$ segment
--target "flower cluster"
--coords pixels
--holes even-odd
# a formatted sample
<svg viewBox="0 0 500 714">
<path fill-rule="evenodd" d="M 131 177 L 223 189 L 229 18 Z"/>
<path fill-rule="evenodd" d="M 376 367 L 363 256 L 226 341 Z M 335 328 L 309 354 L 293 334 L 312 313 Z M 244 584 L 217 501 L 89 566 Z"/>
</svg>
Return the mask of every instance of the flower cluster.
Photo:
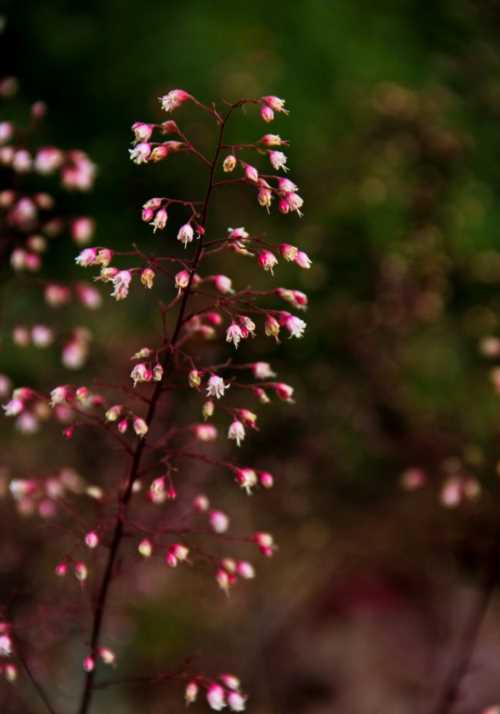
<svg viewBox="0 0 500 714">
<path fill-rule="evenodd" d="M 205 154 L 175 121 L 133 123 L 130 158 L 138 165 L 160 162 L 175 154 L 190 153 L 208 175 L 205 198 L 152 197 L 143 202 L 141 219 L 153 228 L 154 249 L 135 247 L 125 253 L 103 245 L 89 246 L 93 224 L 82 218 L 72 224 L 72 237 L 82 246 L 75 264 L 91 273 L 95 282 L 108 283 L 110 296 L 120 303 L 159 297 L 162 331 L 125 358 L 131 359 L 118 384 L 99 383 L 98 388 L 72 383 L 55 384 L 47 393 L 24 386 L 11 392 L 9 385 L 3 385 L 5 415 L 23 421 L 25 432 L 43 421 L 57 424 L 65 439 L 89 438 L 90 433 L 113 447 L 113 458 L 109 466 L 112 477 L 92 483 L 67 467 L 43 477 L 15 477 L 7 486 L 19 512 L 47 519 L 65 518 L 61 505 L 70 513 L 81 511 L 57 559 L 53 574 L 61 586 L 75 578 L 83 589 L 90 586 L 98 595 L 87 626 L 92 634 L 82 658 L 84 674 L 80 713 L 90 712 L 95 673 L 101 665 L 119 664 L 119 656 L 102 640 L 113 641 L 103 614 L 118 576 L 117 559 L 130 558 L 130 567 L 151 567 L 155 562 L 179 573 L 186 567 L 207 569 L 217 587 L 227 596 L 236 585 L 256 578 L 256 567 L 239 549 L 249 549 L 269 559 L 277 549 L 271 532 L 233 533 L 233 518 L 205 492 L 193 498 L 182 475 L 195 463 L 226 475 L 228 483 L 245 495 L 271 490 L 276 480 L 265 464 L 251 465 L 230 457 L 231 446 L 241 447 L 259 427 L 259 408 L 273 399 L 293 404 L 294 388 L 279 380 L 269 361 L 236 361 L 248 341 L 263 338 L 302 338 L 307 325 L 301 317 L 309 304 L 306 294 L 284 285 L 256 291 L 221 271 L 217 258 L 225 253 L 228 261 L 250 258 L 271 281 L 283 261 L 306 271 L 312 265 L 309 255 L 294 243 L 275 243 L 241 226 L 214 233 L 207 221 L 211 196 L 236 185 L 256 192 L 258 204 L 269 210 L 275 199 L 280 213 L 302 215 L 303 200 L 295 183 L 275 172 L 287 172 L 286 141 L 276 134 L 266 134 L 254 143 L 227 143 L 231 115 L 242 107 L 256 105 L 265 123 L 286 112 L 284 100 L 274 96 L 235 102 L 221 113 L 214 104 L 206 105 L 184 90 L 173 90 L 160 98 L 161 109 L 169 113 L 188 103 L 216 125 L 217 139 L 211 158 Z M 202 689 L 212 710 L 244 711 L 247 698 L 233 674 L 212 679 L 187 673 L 186 703 L 194 702 Z M 50 283 L 43 288 L 46 302 L 55 308 L 64 305 L 75 295 L 90 307 L 97 307 L 101 296 L 89 281 L 73 287 Z M 65 347 L 65 365 L 75 368 L 81 364 L 91 336 L 80 329 L 74 330 Z M 18 328 L 15 340 L 45 348 L 57 334 L 47 325 Z M 57 170 L 56 156 L 45 155 L 44 171 Z M 124 553 L 124 536 L 135 545 L 129 556 Z M 228 343 L 232 348 L 229 360 L 220 355 Z"/>
</svg>

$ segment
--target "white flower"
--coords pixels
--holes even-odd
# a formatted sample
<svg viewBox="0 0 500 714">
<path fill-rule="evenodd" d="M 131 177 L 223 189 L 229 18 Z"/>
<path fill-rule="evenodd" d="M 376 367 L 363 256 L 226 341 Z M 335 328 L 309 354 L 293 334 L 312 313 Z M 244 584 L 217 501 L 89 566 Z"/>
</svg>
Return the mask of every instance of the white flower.
<svg viewBox="0 0 500 714">
<path fill-rule="evenodd" d="M 171 112 L 178 108 L 185 100 L 192 98 L 188 93 L 183 90 L 175 89 L 160 97 L 159 98 L 160 103 L 163 110 L 167 112 Z"/>
<path fill-rule="evenodd" d="M 130 378 L 134 381 L 134 387 L 136 387 L 138 382 L 147 382 L 151 381 L 152 377 L 152 372 L 147 367 L 144 363 L 137 363 L 133 368 L 130 374 Z"/>
<path fill-rule="evenodd" d="M 270 151 L 269 154 L 270 163 L 275 170 L 283 169 L 286 173 L 289 170 L 286 166 L 287 160 L 287 156 L 283 152 L 279 151 Z"/>
<path fill-rule="evenodd" d="M 184 247 L 186 248 L 188 244 L 193 241 L 194 233 L 193 229 L 189 223 L 182 225 L 178 232 L 177 237 L 178 240 L 183 243 Z"/>
<path fill-rule="evenodd" d="M 233 323 L 227 328 L 226 335 L 226 341 L 234 344 L 235 348 L 238 348 L 239 343 L 243 337 L 243 333 L 241 329 L 237 324 Z"/>
<path fill-rule="evenodd" d="M 207 694 L 207 701 L 209 705 L 212 709 L 216 711 L 220 711 L 226 706 L 225 699 L 225 693 L 223 687 L 217 684 L 212 684 L 209 688 Z"/>
<path fill-rule="evenodd" d="M 22 400 L 17 398 L 14 398 L 1 407 L 5 410 L 5 416 L 16 416 L 21 413 L 24 407 L 24 404 Z"/>
<path fill-rule="evenodd" d="M 240 712 L 245 710 L 245 703 L 246 699 L 240 692 L 233 691 L 228 694 L 227 701 L 231 710 L 236 712 Z"/>
<path fill-rule="evenodd" d="M 276 376 L 276 373 L 273 372 L 269 363 L 265 362 L 255 362 L 252 367 L 255 378 L 260 380 L 272 378 Z"/>
<path fill-rule="evenodd" d="M 127 297 L 132 276 L 130 272 L 126 270 L 118 272 L 112 279 L 113 286 L 113 290 L 111 294 L 117 301 L 125 299 Z"/>
<path fill-rule="evenodd" d="M 66 387 L 62 386 L 55 387 L 50 393 L 50 406 L 53 407 L 59 404 L 65 403 L 68 395 L 68 391 Z"/>
<path fill-rule="evenodd" d="M 295 316 L 290 315 L 286 321 L 286 327 L 290 333 L 290 337 L 302 338 L 302 337 L 306 327 L 306 322 L 299 318 Z"/>
<path fill-rule="evenodd" d="M 10 637 L 8 634 L 0 635 L 0 656 L 6 657 L 12 655 L 12 642 Z"/>
<path fill-rule="evenodd" d="M 224 396 L 225 390 L 229 388 L 231 384 L 225 384 L 223 378 L 216 375 L 212 375 L 209 379 L 206 391 L 207 397 L 215 397 L 219 399 Z"/>
<path fill-rule="evenodd" d="M 239 447 L 241 443 L 244 440 L 246 432 L 245 433 L 245 428 L 242 422 L 238 420 L 234 420 L 231 424 L 228 431 L 228 438 L 231 440 L 235 440 Z"/>
<path fill-rule="evenodd" d="M 136 146 L 129 150 L 130 158 L 134 163 L 138 164 L 147 163 L 148 160 L 151 153 L 151 144 L 144 142 L 139 142 Z"/>
<path fill-rule="evenodd" d="M 80 254 L 75 258 L 75 262 L 79 265 L 83 267 L 87 267 L 93 265 L 97 263 L 97 250 L 94 248 L 87 248 L 80 252 Z"/>
<path fill-rule="evenodd" d="M 240 227 L 234 228 L 229 227 L 227 230 L 229 234 L 227 238 L 234 239 L 246 239 L 250 236 L 244 227 Z"/>
</svg>

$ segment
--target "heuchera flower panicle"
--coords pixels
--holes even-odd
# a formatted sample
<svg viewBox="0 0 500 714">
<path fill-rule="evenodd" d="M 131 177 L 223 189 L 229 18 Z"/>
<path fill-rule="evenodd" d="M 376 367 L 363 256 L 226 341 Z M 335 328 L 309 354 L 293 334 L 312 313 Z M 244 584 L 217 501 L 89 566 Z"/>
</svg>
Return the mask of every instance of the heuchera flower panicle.
<svg viewBox="0 0 500 714">
<path fill-rule="evenodd" d="M 55 385 L 45 394 L 25 388 L 14 390 L 3 406 L 7 416 L 17 417 L 45 409 L 49 417 L 64 422 L 63 436 L 71 440 L 76 431 L 99 429 L 114 445 L 113 468 L 118 470 L 115 481 L 91 484 L 81 477 L 55 476 L 49 491 L 43 480 L 23 480 L 14 490 L 16 503 L 45 501 L 45 513 L 58 513 L 59 500 L 66 494 L 102 504 L 102 515 L 92 512 L 78 536 L 76 555 L 59 552 L 54 572 L 59 583 L 75 577 L 81 588 L 91 587 L 95 595 L 82 659 L 83 683 L 78 714 L 91 712 L 96 672 L 103 666 L 120 666 L 120 656 L 107 644 L 114 638 L 106 615 L 119 575 L 116 563 L 128 558 L 127 571 L 141 561 L 146 568 L 155 562 L 172 569 L 207 566 L 195 539 L 198 532 L 206 533 L 219 551 L 209 561 L 214 583 L 227 595 L 237 586 L 256 577 L 255 564 L 228 549 L 245 548 L 269 558 L 277 551 L 272 534 L 263 532 L 233 535 L 231 517 L 204 492 L 193 499 L 186 488 L 186 479 L 178 478 L 190 462 L 198 462 L 223 473 L 228 486 L 245 495 L 272 488 L 276 479 L 264 466 L 239 464 L 234 446 L 241 448 L 257 428 L 257 407 L 276 399 L 293 404 L 293 387 L 277 380 L 270 362 L 238 362 L 233 357 L 245 351 L 248 339 L 302 338 L 307 325 L 301 317 L 282 308 L 304 312 L 308 303 L 305 293 L 282 285 L 258 291 L 240 284 L 236 267 L 233 277 L 219 271 L 218 254 L 227 253 L 226 265 L 251 258 L 269 281 L 280 268 L 280 259 L 306 269 L 312 264 L 306 253 L 293 244 L 275 244 L 243 226 L 213 229 L 207 221 L 212 197 L 238 186 L 254 194 L 256 206 L 301 217 L 303 202 L 297 185 L 280 173 L 287 171 L 286 140 L 270 132 L 253 142 L 227 143 L 233 113 L 244 107 L 256 107 L 266 124 L 287 113 L 284 99 L 271 95 L 226 104 L 223 111 L 214 104 L 205 104 L 185 90 L 173 89 L 159 98 L 163 112 L 200 111 L 215 127 L 217 139 L 209 157 L 183 131 L 181 121 L 134 121 L 130 159 L 142 167 L 186 153 L 195 158 L 206 175 L 206 194 L 189 199 L 159 195 L 145 200 L 139 213 L 143 223 L 151 227 L 156 249 L 117 251 L 103 245 L 88 246 L 94 225 L 80 216 L 73 226 L 74 241 L 83 246 L 75 262 L 99 283 L 111 283 L 110 297 L 126 305 L 129 299 L 149 300 L 157 292 L 157 276 L 162 276 L 160 311 L 163 331 L 133 353 L 121 387 L 102 385 L 98 389 L 70 382 Z M 212 710 L 244 711 L 247 699 L 236 676 L 195 674 L 187 668 L 174 678 L 184 680 L 186 705 L 203 698 Z M 183 401 L 186 393 L 197 407 L 191 422 L 185 423 L 184 409 L 166 416 L 168 404 L 175 404 L 176 390 Z M 47 150 L 37 161 L 46 172 L 64 164 L 58 153 Z M 13 202 L 17 221 L 29 223 L 38 208 Z M 73 361 L 86 349 L 89 341 L 82 332 L 72 337 Z M 53 285 L 49 291 L 52 304 L 63 304 L 67 297 L 63 288 Z M 51 343 L 52 333 L 39 324 L 35 337 L 40 346 Z M 168 518 L 177 503 L 184 504 L 182 525 Z M 124 553 L 125 535 L 134 542 L 133 555 Z M 213 364 L 218 339 L 222 359 Z M 80 174 L 91 170 L 80 156 Z M 84 181 L 75 176 L 64 179 L 75 185 Z M 9 136 L 9 129 L 0 125 L 0 136 Z M 238 226 L 242 218 L 236 214 L 231 222 Z M 222 355 L 230 347 L 231 359 Z"/>
</svg>

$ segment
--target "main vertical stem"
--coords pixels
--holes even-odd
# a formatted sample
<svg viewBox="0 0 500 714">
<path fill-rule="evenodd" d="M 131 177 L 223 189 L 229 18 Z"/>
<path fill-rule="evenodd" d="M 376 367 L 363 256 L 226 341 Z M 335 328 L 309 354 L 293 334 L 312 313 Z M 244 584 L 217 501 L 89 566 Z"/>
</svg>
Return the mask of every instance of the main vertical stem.
<svg viewBox="0 0 500 714">
<path fill-rule="evenodd" d="M 95 657 L 99 646 L 105 611 L 114 570 L 124 532 L 124 523 L 134 484 L 138 476 L 148 436 L 140 440 L 133 454 L 126 482 L 126 486 L 119 498 L 116 525 L 113 533 L 107 561 L 104 570 L 96 601 L 90 643 L 91 654 Z M 183 294 L 175 327 L 170 342 L 170 349 L 163 361 L 164 372 L 162 380 L 157 383 L 151 398 L 145 420 L 149 428 L 154 420 L 163 385 L 169 375 L 172 365 L 172 355 L 182 327 L 191 290 L 193 279 L 202 255 L 203 245 L 203 235 L 199 240 L 190 273 L 188 284 Z M 214 174 L 222 147 L 225 125 L 233 109 L 231 107 L 220 124 L 218 140 L 213 160 L 211 164 L 208 183 L 202 210 L 200 225 L 205 229 L 207 220 L 210 200 L 214 185 Z M 95 670 L 86 674 L 78 710 L 78 714 L 88 714 L 92 700 Z"/>
</svg>

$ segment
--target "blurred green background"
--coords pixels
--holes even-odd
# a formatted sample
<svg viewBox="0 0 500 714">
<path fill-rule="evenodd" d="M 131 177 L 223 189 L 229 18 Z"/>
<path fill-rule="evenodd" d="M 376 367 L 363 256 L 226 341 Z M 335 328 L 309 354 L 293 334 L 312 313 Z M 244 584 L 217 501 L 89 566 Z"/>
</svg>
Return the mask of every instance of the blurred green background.
<svg viewBox="0 0 500 714">
<path fill-rule="evenodd" d="M 446 664 L 446 651 L 460 626 L 464 594 L 473 585 L 497 519 L 498 402 L 479 343 L 483 337 L 499 333 L 500 273 L 500 1 L 422 1 L 298 0 L 280 7 L 260 0 L 250 3 L 87 0 L 4 3 L 9 25 L 3 39 L 4 72 L 20 76 L 24 98 L 46 100 L 49 110 L 45 141 L 86 149 L 100 169 L 92 196 L 70 199 L 97 219 L 96 243 L 122 248 L 135 241 L 152 247 L 151 230 L 140 222 L 139 205 L 154 194 L 188 195 L 194 183 L 189 163 L 180 161 L 144 169 L 127 161 L 132 122 L 163 119 L 156 97 L 178 86 L 206 101 L 272 94 L 285 97 L 291 113 L 269 127 L 289 139 L 291 175 L 305 199 L 305 218 L 273 216 L 266 222 L 246 194 L 216 205 L 212 226 L 221 233 L 228 225 L 265 226 L 272 238 L 302 245 L 315 261 L 311 271 L 277 270 L 277 284 L 300 288 L 310 295 L 306 339 L 264 354 L 298 390 L 294 409 L 272 408 L 244 451 L 247 461 L 266 451 L 279 480 L 274 494 L 253 503 L 261 527 L 272 525 L 282 545 L 278 557 L 246 595 L 231 601 L 223 617 L 212 602 L 217 632 L 196 616 L 196 597 L 179 607 L 153 602 L 133 615 L 141 626 L 136 642 L 138 661 L 151 649 L 170 660 L 203 642 L 227 647 L 235 667 L 245 665 L 254 690 L 254 712 L 340 712 L 415 711 L 414 702 L 433 698 L 439 680 L 421 675 L 430 662 Z M 95 329 L 106 333 L 119 351 L 130 333 L 140 334 L 146 308 L 137 301 L 114 317 L 105 305 Z M 492 662 L 498 655 L 494 620 L 482 658 L 485 681 L 472 678 L 473 704 L 463 703 L 463 712 L 477 712 L 500 695 Z M 383 665 L 387 653 L 405 652 L 413 645 L 418 661 L 403 671 L 387 672 Z M 415 495 L 401 488 L 401 475 L 409 468 L 423 469 L 427 485 Z M 451 477 L 460 483 L 461 502 L 455 510 L 442 508 L 442 489 Z M 237 125 L 251 141 L 265 132 L 252 113 Z M 196 112 L 182 109 L 182 126 L 194 135 L 204 132 Z M 54 275 L 67 270 L 75 250 L 71 245 L 54 256 Z M 144 694 L 114 700 L 104 706 L 134 707 Z M 147 711 L 164 712 L 163 700 L 150 692 Z M 7 355 L 20 380 L 31 366 Z M 358 692 L 357 677 L 366 677 L 371 694 Z M 478 483 L 481 496 L 468 498 Z"/>
</svg>

